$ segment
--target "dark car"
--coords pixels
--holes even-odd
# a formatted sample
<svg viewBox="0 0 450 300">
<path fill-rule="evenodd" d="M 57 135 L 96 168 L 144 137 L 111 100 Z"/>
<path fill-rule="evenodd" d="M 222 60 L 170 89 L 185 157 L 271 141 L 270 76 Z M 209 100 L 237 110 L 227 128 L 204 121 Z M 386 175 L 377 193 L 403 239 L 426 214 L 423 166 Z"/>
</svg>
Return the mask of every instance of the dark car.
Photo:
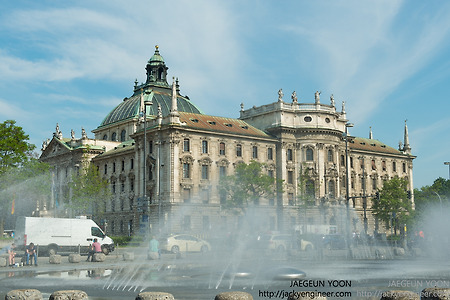
<svg viewBox="0 0 450 300">
<path fill-rule="evenodd" d="M 346 249 L 346 247 L 347 247 L 345 238 L 341 235 L 335 234 L 337 235 L 327 235 L 323 236 L 322 240 L 322 244 L 325 249 L 335 250 L 338 249 Z"/>
</svg>

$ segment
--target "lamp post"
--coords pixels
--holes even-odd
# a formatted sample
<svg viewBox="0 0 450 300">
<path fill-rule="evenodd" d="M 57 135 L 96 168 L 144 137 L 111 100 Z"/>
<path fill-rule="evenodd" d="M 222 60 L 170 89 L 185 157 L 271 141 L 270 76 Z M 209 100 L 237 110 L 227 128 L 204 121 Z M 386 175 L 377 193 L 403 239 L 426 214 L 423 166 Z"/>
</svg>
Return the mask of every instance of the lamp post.
<svg viewBox="0 0 450 300">
<path fill-rule="evenodd" d="M 450 162 L 444 162 L 444 165 L 448 165 L 449 167 L 449 181 L 450 179 Z"/>
<path fill-rule="evenodd" d="M 363 202 L 363 209 L 364 233 L 366 237 L 367 235 L 368 223 L 367 216 L 367 212 L 366 214 L 367 209 L 367 205 L 366 188 L 366 180 L 365 163 L 364 156 L 363 156 L 358 157 L 362 160 L 362 167 L 363 171 L 362 178 L 362 184 L 363 192 L 362 196 Z"/>
<path fill-rule="evenodd" d="M 150 214 L 149 209 L 149 205 L 146 192 L 146 148 L 147 144 L 146 137 L 147 126 L 146 122 L 147 118 L 147 106 L 153 105 L 152 104 L 152 103 L 147 97 L 150 93 L 149 91 L 141 89 L 141 97 L 143 97 L 144 98 L 140 100 L 143 105 L 143 109 L 144 129 L 143 154 L 143 202 L 146 207 L 147 215 L 148 213 L 148 218 L 147 220 L 149 224 L 148 229 L 150 229 L 149 214 Z"/>
<path fill-rule="evenodd" d="M 347 242 L 349 250 L 350 250 L 350 227 L 349 220 L 350 216 L 349 207 L 349 202 L 350 198 L 349 193 L 349 170 L 348 143 L 348 128 L 355 126 L 351 123 L 346 123 L 345 126 L 345 157 L 346 161 L 345 165 L 346 169 L 346 209 L 347 219 L 346 217 Z"/>
</svg>

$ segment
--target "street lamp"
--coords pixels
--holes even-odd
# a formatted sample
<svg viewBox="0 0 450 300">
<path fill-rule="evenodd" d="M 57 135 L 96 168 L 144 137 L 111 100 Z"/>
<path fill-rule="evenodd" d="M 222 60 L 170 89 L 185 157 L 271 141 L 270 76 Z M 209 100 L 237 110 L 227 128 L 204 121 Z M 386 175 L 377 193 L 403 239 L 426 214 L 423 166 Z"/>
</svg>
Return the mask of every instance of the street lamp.
<svg viewBox="0 0 450 300">
<path fill-rule="evenodd" d="M 147 117 L 147 106 L 148 106 L 152 105 L 152 101 L 148 99 L 148 95 L 150 94 L 150 91 L 145 90 L 141 89 L 141 104 L 143 104 L 142 110 L 143 109 L 144 126 L 143 159 L 143 196 L 144 200 L 143 201 L 144 205 L 149 209 L 149 204 L 147 199 L 146 188 L 146 148 L 147 144 L 146 137 L 147 123 L 146 125 Z M 148 222 L 150 226 L 149 218 L 149 214 L 150 212 L 148 210 Z"/>
<path fill-rule="evenodd" d="M 444 165 L 448 165 L 449 167 L 449 180 L 450 178 L 450 162 L 444 162 Z"/>
<path fill-rule="evenodd" d="M 350 249 L 350 227 L 349 220 L 350 216 L 349 209 L 349 202 L 350 198 L 349 193 L 349 165 L 348 160 L 349 162 L 348 155 L 348 128 L 352 127 L 355 125 L 352 123 L 346 123 L 345 126 L 345 157 L 346 161 L 345 165 L 346 169 L 346 207 L 347 219 L 346 223 L 347 235 L 347 240 L 349 251 Z"/>
</svg>

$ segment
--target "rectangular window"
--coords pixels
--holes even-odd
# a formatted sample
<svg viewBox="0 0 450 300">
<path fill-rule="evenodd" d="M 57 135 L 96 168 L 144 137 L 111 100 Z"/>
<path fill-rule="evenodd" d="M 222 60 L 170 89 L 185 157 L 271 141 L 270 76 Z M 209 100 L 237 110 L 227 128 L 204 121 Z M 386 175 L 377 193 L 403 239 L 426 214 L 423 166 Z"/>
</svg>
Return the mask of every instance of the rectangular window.
<svg viewBox="0 0 450 300">
<path fill-rule="evenodd" d="M 202 153 L 207 154 L 208 152 L 208 141 L 203 140 L 202 143 Z"/>
<path fill-rule="evenodd" d="M 242 147 L 239 143 L 236 147 L 236 156 L 238 157 L 242 157 Z"/>
<path fill-rule="evenodd" d="M 125 190 L 125 182 L 121 182 L 121 192 L 124 192 Z"/>
<path fill-rule="evenodd" d="M 190 140 L 188 139 L 184 139 L 183 144 L 183 151 L 185 152 L 189 152 L 190 150 Z"/>
<path fill-rule="evenodd" d="M 294 194 L 292 193 L 288 193 L 288 202 L 289 206 L 293 206 L 294 204 Z"/>
<path fill-rule="evenodd" d="M 372 170 L 376 170 L 376 164 L 375 160 L 372 160 L 371 164 L 372 162 Z"/>
<path fill-rule="evenodd" d="M 287 180 L 288 184 L 293 184 L 293 171 L 288 171 L 287 174 Z"/>
<path fill-rule="evenodd" d="M 130 169 L 134 169 L 134 160 L 133 157 L 130 161 Z"/>
<path fill-rule="evenodd" d="M 219 146 L 219 155 L 225 155 L 225 143 L 221 142 Z"/>
<path fill-rule="evenodd" d="M 203 204 L 205 204 L 209 203 L 209 189 L 202 189 L 201 194 L 201 199 Z"/>
<path fill-rule="evenodd" d="M 341 166 L 345 166 L 345 156 L 343 155 L 339 156 L 341 157 L 340 162 L 341 160 Z"/>
<path fill-rule="evenodd" d="M 183 200 L 185 203 L 189 203 L 191 200 L 191 190 L 188 188 L 184 188 L 183 191 Z"/>
<path fill-rule="evenodd" d="M 394 161 L 392 165 L 393 169 L 393 173 L 394 172 L 398 171 L 396 169 L 396 162 Z"/>
<path fill-rule="evenodd" d="M 273 160 L 273 148 L 268 148 L 267 156 L 268 160 Z"/>
<path fill-rule="evenodd" d="M 107 174 L 107 164 L 105 164 L 104 167 L 104 174 Z"/>
<path fill-rule="evenodd" d="M 292 161 L 293 159 L 293 153 L 292 149 L 287 149 L 287 159 L 288 161 Z"/>
<path fill-rule="evenodd" d="M 334 161 L 333 156 L 333 151 L 332 150 L 328 150 L 328 162 L 333 162 Z"/>
<path fill-rule="evenodd" d="M 153 141 L 149 141 L 148 145 L 149 149 L 149 153 L 153 153 Z"/>
<path fill-rule="evenodd" d="M 226 176 L 226 167 L 224 166 L 220 166 L 219 169 L 219 177 L 221 178 Z"/>
<path fill-rule="evenodd" d="M 201 173 L 202 179 L 206 180 L 209 179 L 209 166 L 207 165 L 202 165 L 202 175 Z"/>
<path fill-rule="evenodd" d="M 183 163 L 183 178 L 190 178 L 190 164 L 188 163 Z"/>
<path fill-rule="evenodd" d="M 350 157 L 350 167 L 353 168 L 354 167 L 353 164 L 353 157 Z"/>
<path fill-rule="evenodd" d="M 306 149 L 306 159 L 307 161 L 311 161 L 315 160 L 313 158 L 313 150 L 311 149 Z"/>
<path fill-rule="evenodd" d="M 378 179 L 374 178 L 372 180 L 372 186 L 373 190 L 376 190 L 377 188 L 377 180 Z"/>
<path fill-rule="evenodd" d="M 130 179 L 130 191 L 134 191 L 134 179 Z"/>
<path fill-rule="evenodd" d="M 274 171 L 272 170 L 268 170 L 268 176 L 272 178 L 274 178 Z"/>
<path fill-rule="evenodd" d="M 406 172 L 406 163 L 404 163 L 402 164 L 403 172 Z"/>
<path fill-rule="evenodd" d="M 116 172 L 116 164 L 117 163 L 113 162 L 113 173 Z"/>
<path fill-rule="evenodd" d="M 115 194 L 116 192 L 116 186 L 115 182 L 112 182 L 112 193 Z"/>
<path fill-rule="evenodd" d="M 259 158 L 258 157 L 258 150 L 257 146 L 253 146 L 252 149 L 252 157 L 255 159 Z"/>
<path fill-rule="evenodd" d="M 386 161 L 382 161 L 382 170 L 385 171 L 386 171 Z"/>
<path fill-rule="evenodd" d="M 121 165 L 121 171 L 125 171 L 125 162 L 126 161 L 122 160 Z"/>
</svg>

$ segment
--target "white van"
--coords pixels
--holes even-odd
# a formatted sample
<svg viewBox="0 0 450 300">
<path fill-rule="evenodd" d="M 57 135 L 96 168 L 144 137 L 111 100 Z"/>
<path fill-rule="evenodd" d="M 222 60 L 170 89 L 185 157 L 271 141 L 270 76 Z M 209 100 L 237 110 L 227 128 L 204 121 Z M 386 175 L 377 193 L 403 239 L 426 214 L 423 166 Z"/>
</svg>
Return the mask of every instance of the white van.
<svg viewBox="0 0 450 300">
<path fill-rule="evenodd" d="M 106 235 L 93 220 L 85 218 L 77 218 L 73 219 L 65 218 L 50 218 L 28 217 L 18 217 L 16 221 L 15 234 L 15 243 L 18 249 L 22 249 L 31 242 L 38 246 L 39 252 L 43 251 L 49 254 L 55 254 L 59 252 L 79 252 L 83 253 L 87 252 L 90 245 L 93 241 L 95 237 L 101 245 L 103 253 L 107 254 L 115 249 L 113 240 Z"/>
</svg>

